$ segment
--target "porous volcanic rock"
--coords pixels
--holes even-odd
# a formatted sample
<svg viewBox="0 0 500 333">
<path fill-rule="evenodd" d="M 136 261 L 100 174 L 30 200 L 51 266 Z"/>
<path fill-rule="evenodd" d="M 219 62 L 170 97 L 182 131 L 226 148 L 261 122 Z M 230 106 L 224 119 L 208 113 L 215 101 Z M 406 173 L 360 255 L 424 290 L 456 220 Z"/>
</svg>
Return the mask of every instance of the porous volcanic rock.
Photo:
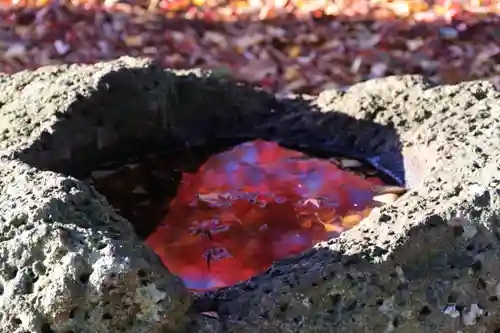
<svg viewBox="0 0 500 333">
<path fill-rule="evenodd" d="M 123 58 L 107 63 L 51 67 L 0 77 L 0 122 L 2 155 L 0 159 L 0 326 L 2 332 L 232 332 L 236 333 L 257 332 L 425 332 L 499 333 L 500 329 L 500 278 L 499 181 L 500 93 L 486 82 L 472 82 L 451 86 L 435 86 L 418 76 L 389 77 L 355 85 L 347 91 L 326 91 L 318 96 L 299 96 L 278 99 L 268 94 L 201 71 L 167 71 L 146 60 Z M 380 168 L 393 182 L 407 185 L 411 189 L 395 203 L 378 208 L 360 225 L 302 255 L 280 261 L 263 274 L 238 285 L 202 295 L 189 295 L 180 280 L 170 274 L 154 253 L 143 245 L 128 220 L 114 212 L 104 197 L 80 179 L 103 163 L 159 150 L 178 149 L 229 139 L 236 141 L 257 137 L 278 141 L 286 145 L 359 158 Z M 200 314 L 207 311 L 216 311 L 219 319 Z"/>
</svg>

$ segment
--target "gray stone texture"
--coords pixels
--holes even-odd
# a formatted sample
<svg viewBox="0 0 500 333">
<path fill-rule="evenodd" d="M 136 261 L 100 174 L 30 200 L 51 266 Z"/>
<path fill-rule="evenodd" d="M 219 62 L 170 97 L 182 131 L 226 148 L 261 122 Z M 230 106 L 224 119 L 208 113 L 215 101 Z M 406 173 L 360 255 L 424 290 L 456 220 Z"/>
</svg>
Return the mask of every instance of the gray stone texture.
<svg viewBox="0 0 500 333">
<path fill-rule="evenodd" d="M 271 95 L 201 71 L 166 71 L 146 60 L 123 58 L 109 63 L 48 67 L 7 76 L 0 73 L 0 332 L 90 332 L 233 332 L 298 333 L 425 332 L 500 333 L 500 246 L 499 193 L 500 93 L 486 82 L 472 82 L 451 86 L 435 86 L 418 76 L 391 77 L 358 84 L 345 91 L 326 91 L 318 96 L 300 96 L 277 99 Z M 406 184 L 411 190 L 394 203 L 377 209 L 357 227 L 299 256 L 282 260 L 261 275 L 236 286 L 201 295 L 190 295 L 178 278 L 171 275 L 156 255 L 142 244 L 132 225 L 111 208 L 104 197 L 80 179 L 104 162 L 163 149 L 180 149 L 227 139 L 242 140 L 255 137 L 276 140 L 286 145 L 359 158 L 380 168 L 396 183 Z M 202 316 L 202 311 L 217 311 L 219 320 Z"/>
</svg>

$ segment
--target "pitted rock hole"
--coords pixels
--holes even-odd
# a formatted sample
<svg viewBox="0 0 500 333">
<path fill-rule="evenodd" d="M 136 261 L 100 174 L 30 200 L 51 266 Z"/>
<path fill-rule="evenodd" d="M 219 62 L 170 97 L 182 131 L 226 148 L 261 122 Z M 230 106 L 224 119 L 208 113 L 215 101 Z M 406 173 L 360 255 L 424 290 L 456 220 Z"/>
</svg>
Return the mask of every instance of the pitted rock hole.
<svg viewBox="0 0 500 333">
<path fill-rule="evenodd" d="M 205 291 L 230 286 L 264 272 L 275 261 L 303 252 L 321 241 L 337 237 L 344 231 L 354 226 L 367 216 L 375 206 L 395 201 L 405 189 L 390 184 L 383 174 L 357 160 L 343 157 L 320 158 L 312 154 L 283 147 L 274 142 L 259 139 L 242 143 L 231 147 L 203 147 L 170 154 L 154 154 L 124 165 L 114 165 L 92 173 L 90 180 L 100 192 L 104 194 L 119 213 L 131 221 L 137 233 L 161 258 L 166 267 L 181 278 L 191 291 Z"/>
</svg>

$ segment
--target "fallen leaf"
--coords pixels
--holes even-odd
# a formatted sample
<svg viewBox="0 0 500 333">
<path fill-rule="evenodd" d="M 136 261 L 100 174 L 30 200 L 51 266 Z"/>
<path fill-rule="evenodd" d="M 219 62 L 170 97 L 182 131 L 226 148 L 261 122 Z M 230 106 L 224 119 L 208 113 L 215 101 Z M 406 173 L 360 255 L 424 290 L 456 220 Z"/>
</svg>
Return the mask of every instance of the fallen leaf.
<svg viewBox="0 0 500 333">
<path fill-rule="evenodd" d="M 291 47 L 288 52 L 288 56 L 293 59 L 298 57 L 302 51 L 300 46 L 295 45 Z"/>
<path fill-rule="evenodd" d="M 240 79 L 251 82 L 258 82 L 263 80 L 267 77 L 276 75 L 277 71 L 277 67 L 275 63 L 271 60 L 262 60 L 256 59 L 258 60 L 253 60 L 249 62 L 246 66 L 242 67 L 235 71 L 235 76 Z"/>
<path fill-rule="evenodd" d="M 130 36 L 128 35 L 123 38 L 123 39 L 126 46 L 131 47 L 137 47 L 142 45 L 143 41 L 142 36 L 140 35 L 132 35 Z"/>
<path fill-rule="evenodd" d="M 220 318 L 217 312 L 213 311 L 207 311 L 205 312 L 201 312 L 202 315 L 209 318 L 214 319 L 220 319 Z"/>
<path fill-rule="evenodd" d="M 20 56 L 25 54 L 26 52 L 26 47 L 25 45 L 20 43 L 16 43 L 8 48 L 6 52 L 4 52 L 3 57 L 8 58 L 12 58 Z"/>
</svg>

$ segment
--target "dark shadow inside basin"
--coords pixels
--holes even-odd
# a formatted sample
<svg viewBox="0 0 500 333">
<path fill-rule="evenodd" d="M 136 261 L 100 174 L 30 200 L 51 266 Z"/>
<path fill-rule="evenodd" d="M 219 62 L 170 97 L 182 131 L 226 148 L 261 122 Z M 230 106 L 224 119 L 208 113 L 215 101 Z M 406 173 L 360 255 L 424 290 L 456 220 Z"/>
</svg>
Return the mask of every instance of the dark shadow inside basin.
<svg viewBox="0 0 500 333">
<path fill-rule="evenodd" d="M 394 128 L 367 120 L 357 119 L 336 110 L 319 110 L 312 101 L 306 98 L 277 99 L 271 95 L 246 86 L 195 74 L 186 75 L 169 72 L 155 66 L 143 68 L 121 68 L 104 75 L 89 96 L 77 95 L 67 109 L 59 113 L 50 133 L 45 132 L 27 148 L 16 154 L 17 158 L 38 169 L 49 170 L 75 177 L 83 180 L 95 170 L 139 161 L 152 154 L 164 153 L 189 152 L 195 156 L 195 168 L 209 156 L 242 142 L 259 138 L 320 157 L 343 156 L 357 159 L 372 166 L 380 171 L 388 184 L 406 185 L 402 145 Z M 139 237 L 143 239 L 156 227 L 165 212 L 151 212 L 155 224 L 148 224 L 130 219 Z M 178 182 L 178 175 L 173 170 L 172 177 Z"/>
<path fill-rule="evenodd" d="M 198 147 L 180 150 L 154 152 L 148 155 L 129 156 L 129 158 L 112 161 L 100 165 L 99 169 L 90 174 L 86 174 L 81 177 L 94 185 L 98 191 L 104 195 L 114 208 L 118 209 L 119 213 L 131 222 L 137 235 L 143 240 L 147 238 L 163 219 L 168 212 L 169 204 L 176 195 L 182 176 L 183 172 L 194 173 L 213 154 L 224 150 L 230 147 L 229 143 L 221 144 L 217 145 Z M 131 184 L 110 184 L 107 176 L 102 179 L 93 179 L 91 174 L 96 173 L 118 172 L 118 178 L 132 179 Z M 147 194 L 133 194 L 133 187 L 138 183 Z M 119 191 L 116 187 L 128 187 L 127 191 Z"/>
<path fill-rule="evenodd" d="M 198 147 L 219 147 L 226 148 L 244 141 L 258 138 L 277 142 L 284 146 L 325 156 L 338 155 L 356 158 L 373 166 L 401 185 L 405 186 L 406 180 L 401 141 L 395 129 L 391 126 L 375 123 L 369 120 L 357 119 L 339 111 L 318 109 L 310 99 L 296 98 L 278 99 L 268 93 L 240 84 L 210 77 L 200 73 L 170 72 L 154 65 L 144 68 L 120 68 L 103 75 L 92 91 L 86 95 L 76 93 L 66 110 L 56 113 L 56 120 L 49 131 L 42 132 L 38 139 L 25 149 L 15 154 L 17 158 L 39 169 L 49 170 L 80 178 L 104 164 L 137 158 L 159 152 L 171 152 Z"/>
<path fill-rule="evenodd" d="M 170 202 L 176 195 L 183 173 L 196 173 L 203 164 L 212 156 L 230 149 L 239 143 L 251 141 L 240 140 L 236 141 L 225 140 L 214 144 L 169 151 L 154 152 L 145 156 L 143 154 L 105 163 L 101 165 L 90 174 L 79 175 L 79 178 L 84 179 L 95 186 L 98 191 L 105 196 L 114 208 L 118 209 L 118 212 L 132 223 L 137 234 L 142 239 L 148 237 L 151 233 L 165 217 L 168 212 Z M 340 157 L 327 152 L 310 149 L 301 149 L 292 146 L 288 148 L 302 152 L 312 157 L 326 158 Z M 105 179 L 114 177 L 105 176 L 97 180 L 90 179 L 93 173 L 106 175 L 111 172 L 119 172 L 120 176 L 114 178 L 122 177 L 124 183 L 112 184 Z M 389 185 L 399 185 L 398 181 L 382 172 L 378 172 L 377 176 Z M 144 189 L 146 193 L 133 193 L 134 184 L 140 184 L 141 189 Z M 131 180 L 127 185 L 127 179 Z"/>
</svg>

